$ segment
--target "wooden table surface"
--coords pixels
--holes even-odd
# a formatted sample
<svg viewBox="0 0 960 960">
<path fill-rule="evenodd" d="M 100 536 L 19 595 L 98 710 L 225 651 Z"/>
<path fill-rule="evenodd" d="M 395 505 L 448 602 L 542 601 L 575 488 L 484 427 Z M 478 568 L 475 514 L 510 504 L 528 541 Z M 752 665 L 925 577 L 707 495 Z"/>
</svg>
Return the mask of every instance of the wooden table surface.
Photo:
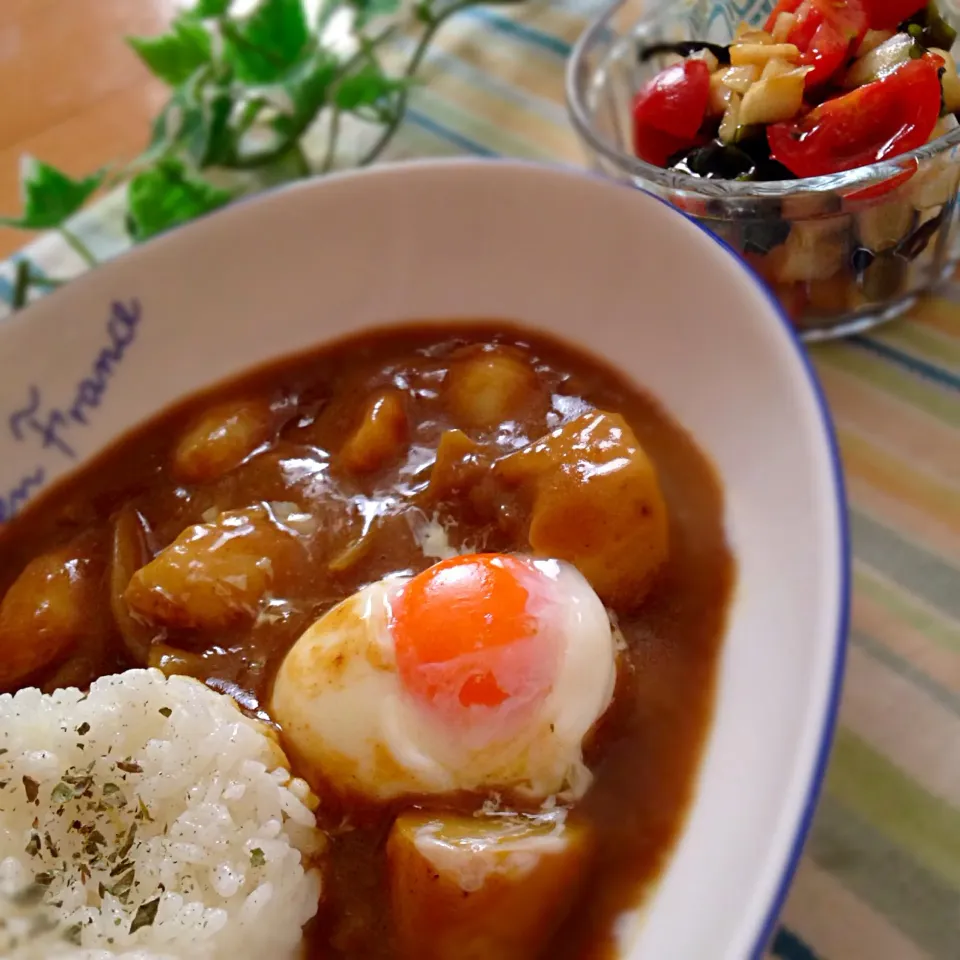
<svg viewBox="0 0 960 960">
<path fill-rule="evenodd" d="M 0 0 L 0 89 L 4 103 L 0 109 L 0 215 L 19 214 L 18 172 L 20 155 L 30 153 L 75 175 L 86 174 L 111 161 L 130 159 L 146 145 L 150 122 L 165 101 L 165 87 L 152 78 L 124 42 L 125 35 L 150 35 L 161 31 L 176 9 L 176 0 Z M 30 238 L 23 232 L 0 228 L 0 259 L 10 254 Z"/>
</svg>

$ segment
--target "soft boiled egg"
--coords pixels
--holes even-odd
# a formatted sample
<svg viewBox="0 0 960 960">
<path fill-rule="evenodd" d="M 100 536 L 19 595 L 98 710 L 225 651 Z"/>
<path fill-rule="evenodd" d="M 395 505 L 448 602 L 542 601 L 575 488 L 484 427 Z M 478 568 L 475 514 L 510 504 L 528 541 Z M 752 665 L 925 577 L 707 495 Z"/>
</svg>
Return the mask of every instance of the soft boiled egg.
<svg viewBox="0 0 960 960">
<path fill-rule="evenodd" d="M 271 713 L 283 729 L 288 749 L 300 762 L 308 779 L 373 799 L 464 790 L 506 789 L 539 801 L 555 795 L 575 799 L 584 793 L 591 779 L 582 757 L 582 741 L 612 700 L 616 674 L 616 641 L 605 608 L 585 579 L 569 563 L 487 554 L 453 557 L 411 578 L 388 578 L 368 586 L 331 610 L 304 633 L 283 661 L 274 686 Z"/>
</svg>

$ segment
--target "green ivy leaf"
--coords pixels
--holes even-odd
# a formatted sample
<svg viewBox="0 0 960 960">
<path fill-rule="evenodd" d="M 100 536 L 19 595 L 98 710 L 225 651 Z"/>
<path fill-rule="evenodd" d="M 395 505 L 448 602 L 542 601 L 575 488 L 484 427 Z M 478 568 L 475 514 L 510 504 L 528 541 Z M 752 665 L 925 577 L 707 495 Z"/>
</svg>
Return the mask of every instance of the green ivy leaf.
<svg viewBox="0 0 960 960">
<path fill-rule="evenodd" d="M 208 91 L 204 97 L 202 104 L 198 105 L 199 121 L 186 141 L 186 148 L 197 167 L 201 169 L 228 161 L 234 154 L 234 138 L 229 123 L 234 103 L 233 96 L 228 89 L 217 87 Z"/>
<path fill-rule="evenodd" d="M 127 42 L 154 74 L 171 86 L 176 86 L 188 80 L 198 68 L 212 62 L 212 44 L 210 35 L 201 23 L 186 15 L 182 15 L 173 22 L 170 32 L 154 38 L 128 37 Z"/>
<path fill-rule="evenodd" d="M 78 211 L 103 182 L 105 170 L 76 181 L 56 168 L 29 156 L 24 156 L 21 163 L 21 189 L 23 200 L 23 215 L 19 218 L 0 218 L 0 224 L 24 229 L 37 230 L 57 227 Z"/>
<path fill-rule="evenodd" d="M 238 79 L 251 83 L 276 83 L 285 72 L 297 63 L 307 48 L 309 32 L 303 0 L 263 0 L 250 16 L 239 23 L 227 22 L 222 25 L 225 59 L 234 66 Z"/>
<path fill-rule="evenodd" d="M 175 89 L 161 113 L 154 122 L 147 154 L 150 159 L 158 159 L 170 155 L 192 139 L 201 135 L 205 120 L 201 101 L 203 84 L 188 81 Z"/>
<path fill-rule="evenodd" d="M 188 175 L 183 164 L 177 160 L 165 159 L 133 178 L 128 186 L 128 227 L 135 240 L 142 241 L 221 207 L 234 198 L 231 192 L 217 187 L 197 177 Z"/>
<path fill-rule="evenodd" d="M 203 67 L 188 80 L 177 88 L 154 123 L 146 157 L 155 160 L 185 151 L 197 167 L 202 168 L 216 164 L 228 165 L 236 155 L 236 132 L 231 129 L 230 120 L 235 102 L 232 81 L 232 73 L 229 69 Z"/>
<path fill-rule="evenodd" d="M 195 16 L 201 18 L 216 18 L 225 15 L 229 10 L 233 0 L 198 0 L 197 4 L 191 12 Z"/>
<path fill-rule="evenodd" d="M 326 51 L 319 51 L 308 60 L 292 70 L 279 85 L 290 105 L 289 111 L 284 111 L 273 120 L 273 127 L 281 137 L 297 137 L 308 127 L 328 100 L 331 83 L 336 75 L 339 63 L 336 57 Z"/>
<path fill-rule="evenodd" d="M 347 77 L 339 84 L 335 94 L 335 103 L 343 111 L 353 111 L 360 107 L 374 105 L 389 95 L 403 88 L 406 83 L 403 79 L 386 76 L 376 63 L 369 62 L 357 72 Z"/>
</svg>

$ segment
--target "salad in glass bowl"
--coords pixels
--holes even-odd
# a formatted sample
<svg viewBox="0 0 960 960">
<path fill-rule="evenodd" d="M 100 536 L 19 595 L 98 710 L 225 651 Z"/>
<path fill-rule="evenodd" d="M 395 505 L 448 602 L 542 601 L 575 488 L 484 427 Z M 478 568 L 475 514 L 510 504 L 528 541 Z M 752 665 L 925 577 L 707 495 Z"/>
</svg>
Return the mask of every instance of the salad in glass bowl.
<svg viewBox="0 0 960 960">
<path fill-rule="evenodd" d="M 949 50 L 957 36 L 933 4 L 919 0 L 779 0 L 761 29 L 742 24 L 729 46 L 694 41 L 654 44 L 640 50 L 641 60 L 673 52 L 683 58 L 659 71 L 636 93 L 633 104 L 633 133 L 635 154 L 648 162 L 699 176 L 746 180 L 785 180 L 820 176 L 867 165 L 916 149 L 958 124 L 953 114 L 960 108 L 960 78 Z"/>
<path fill-rule="evenodd" d="M 951 50 L 957 33 L 933 1 L 920 0 L 780 0 L 775 4 L 755 4 L 750 22 L 741 22 L 729 5 L 694 2 L 666 6 L 635 21 L 623 16 L 630 4 L 619 4 L 584 36 L 575 50 L 567 80 L 573 120 L 601 167 L 660 194 L 722 236 L 770 283 L 798 327 L 811 339 L 854 331 L 898 313 L 956 265 L 954 226 L 960 144 L 960 76 Z"/>
</svg>

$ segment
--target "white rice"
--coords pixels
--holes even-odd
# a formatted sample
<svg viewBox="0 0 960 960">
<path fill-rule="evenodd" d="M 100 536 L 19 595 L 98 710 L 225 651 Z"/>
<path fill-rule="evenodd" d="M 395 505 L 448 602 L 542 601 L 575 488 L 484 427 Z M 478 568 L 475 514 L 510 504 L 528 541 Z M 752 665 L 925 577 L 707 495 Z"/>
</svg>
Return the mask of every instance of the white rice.
<svg viewBox="0 0 960 960">
<path fill-rule="evenodd" d="M 136 670 L 96 681 L 86 695 L 73 688 L 46 695 L 33 688 L 0 697 L 0 953 L 7 960 L 159 960 L 277 958 L 296 955 L 303 925 L 316 912 L 320 891 L 319 871 L 314 868 L 325 843 L 308 806 L 316 803 L 304 782 L 291 777 L 284 756 L 267 727 L 243 716 L 231 700 L 186 677 L 165 678 L 159 671 Z"/>
</svg>

